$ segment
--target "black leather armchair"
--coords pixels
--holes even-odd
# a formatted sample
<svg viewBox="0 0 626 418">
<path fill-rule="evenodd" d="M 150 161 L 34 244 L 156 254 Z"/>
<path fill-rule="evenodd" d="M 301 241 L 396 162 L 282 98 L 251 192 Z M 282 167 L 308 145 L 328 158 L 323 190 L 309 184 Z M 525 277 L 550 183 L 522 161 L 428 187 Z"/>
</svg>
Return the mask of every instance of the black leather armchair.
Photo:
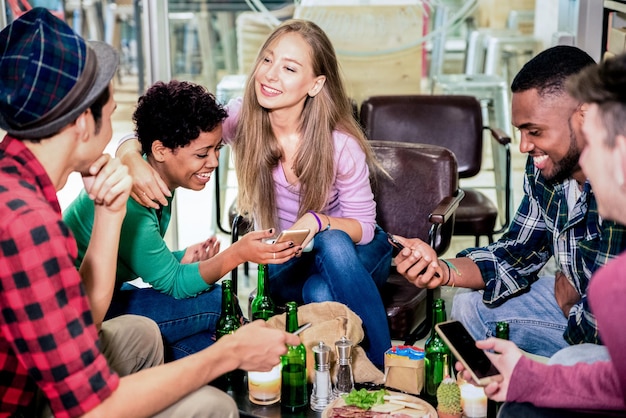
<svg viewBox="0 0 626 418">
<path fill-rule="evenodd" d="M 463 197 L 463 191 L 458 189 L 457 163 L 454 154 L 446 148 L 430 145 L 388 141 L 371 141 L 371 145 L 378 160 L 384 170 L 376 172 L 373 177 L 373 185 L 377 209 L 377 222 L 387 232 L 410 238 L 419 238 L 432 246 L 439 255 L 449 248 L 452 235 L 455 211 Z M 426 335 L 431 328 L 433 291 L 416 287 L 395 271 L 395 267 L 391 266 L 389 278 L 382 291 L 382 295 L 387 314 L 392 339 L 405 339 L 407 344 L 412 344 Z M 426 308 L 426 319 L 418 324 L 418 311 L 421 306 Z"/>
<path fill-rule="evenodd" d="M 489 241 L 493 243 L 493 236 L 504 231 L 508 226 L 511 216 L 511 171 L 510 138 L 500 129 L 483 126 L 481 106 L 474 96 L 446 95 L 401 95 L 399 96 L 373 96 L 364 101 L 360 111 L 360 121 L 369 140 L 388 140 L 438 145 L 450 149 L 457 157 L 459 177 L 463 179 L 475 176 L 481 171 L 483 152 L 483 131 L 488 130 L 491 137 L 492 152 L 504 155 L 500 160 L 502 167 L 494 167 L 494 172 L 497 178 L 502 173 L 502 187 L 496 187 L 499 180 L 487 188 L 495 189 L 498 206 L 478 188 L 463 188 L 465 196 L 456 213 L 454 235 L 463 235 L 474 236 L 478 247 L 480 236 L 487 236 Z"/>
</svg>

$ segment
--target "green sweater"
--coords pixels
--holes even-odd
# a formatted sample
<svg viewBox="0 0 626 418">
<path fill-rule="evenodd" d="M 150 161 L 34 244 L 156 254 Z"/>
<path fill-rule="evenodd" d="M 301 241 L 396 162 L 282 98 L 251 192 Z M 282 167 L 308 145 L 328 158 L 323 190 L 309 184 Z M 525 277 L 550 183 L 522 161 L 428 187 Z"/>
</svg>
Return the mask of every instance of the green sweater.
<svg viewBox="0 0 626 418">
<path fill-rule="evenodd" d="M 194 296 L 210 287 L 200 276 L 198 263 L 184 264 L 180 262 L 185 250 L 173 252 L 168 248 L 163 238 L 167 230 L 171 216 L 171 197 L 168 206 L 163 207 L 159 218 L 156 210 L 142 206 L 132 199 L 127 201 L 127 212 L 121 229 L 116 278 L 118 287 L 124 282 L 141 277 L 143 281 L 150 284 L 154 289 L 177 298 L 185 298 Z M 83 190 L 64 212 L 63 217 L 78 243 L 77 268 L 81 264 L 92 232 L 94 217 L 94 203 Z"/>
</svg>

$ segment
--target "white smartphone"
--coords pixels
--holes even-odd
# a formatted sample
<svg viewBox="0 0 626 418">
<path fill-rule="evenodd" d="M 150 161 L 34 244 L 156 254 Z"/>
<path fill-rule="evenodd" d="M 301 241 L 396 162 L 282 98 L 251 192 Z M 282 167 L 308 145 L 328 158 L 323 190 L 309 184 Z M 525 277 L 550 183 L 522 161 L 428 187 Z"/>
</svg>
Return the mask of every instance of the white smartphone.
<svg viewBox="0 0 626 418">
<path fill-rule="evenodd" d="M 311 229 L 299 229 L 297 230 L 286 230 L 282 231 L 276 239 L 275 243 L 285 242 L 289 241 L 293 241 L 295 245 L 301 245 L 309 234 Z"/>
<path fill-rule="evenodd" d="M 492 381 L 500 381 L 502 377 L 499 372 L 487 356 L 484 351 L 476 347 L 474 339 L 460 321 L 448 321 L 436 324 L 435 328 L 438 333 L 446 343 L 455 356 L 471 374 L 474 381 L 481 386 L 485 386 Z"/>
</svg>

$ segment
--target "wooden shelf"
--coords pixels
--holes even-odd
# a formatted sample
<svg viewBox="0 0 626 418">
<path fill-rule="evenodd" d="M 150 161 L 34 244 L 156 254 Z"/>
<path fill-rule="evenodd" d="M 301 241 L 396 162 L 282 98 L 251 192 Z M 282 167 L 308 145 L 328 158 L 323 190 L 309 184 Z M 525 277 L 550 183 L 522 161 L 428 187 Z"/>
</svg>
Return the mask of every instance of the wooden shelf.
<svg viewBox="0 0 626 418">
<path fill-rule="evenodd" d="M 605 14 L 609 10 L 609 14 L 611 11 L 615 11 L 626 14 L 626 2 L 622 1 L 609 0 L 605 0 L 604 3 Z"/>
<path fill-rule="evenodd" d="M 604 0 L 603 5 L 603 12 L 602 35 L 601 39 L 602 45 L 601 44 L 602 58 L 607 50 L 607 42 L 609 29 L 616 26 L 616 23 L 621 25 L 626 26 L 626 0 L 623 1 L 619 0 Z"/>
</svg>

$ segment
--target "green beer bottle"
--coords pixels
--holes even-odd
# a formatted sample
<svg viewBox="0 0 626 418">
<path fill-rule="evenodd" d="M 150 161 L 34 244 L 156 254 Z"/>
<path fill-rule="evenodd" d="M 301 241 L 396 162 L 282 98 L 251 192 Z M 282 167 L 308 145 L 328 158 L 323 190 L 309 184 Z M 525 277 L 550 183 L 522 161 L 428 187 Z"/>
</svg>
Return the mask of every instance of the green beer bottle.
<svg viewBox="0 0 626 418">
<path fill-rule="evenodd" d="M 237 311 L 237 304 L 235 296 L 232 289 L 232 281 L 229 279 L 224 279 L 221 284 L 222 288 L 222 292 L 221 313 L 217 323 L 216 334 L 216 339 L 218 339 L 225 335 L 234 333 L 240 326 L 240 320 Z"/>
<path fill-rule="evenodd" d="M 509 339 L 509 326 L 508 322 L 500 321 L 496 323 L 496 332 L 495 334 L 496 338 L 507 340 Z"/>
<path fill-rule="evenodd" d="M 500 321 L 496 323 L 495 334 L 496 338 L 507 340 L 509 339 L 509 324 L 504 321 Z M 497 402 L 490 399 L 488 399 L 487 408 L 487 418 L 496 417 L 502 404 L 501 402 Z"/>
<path fill-rule="evenodd" d="M 288 352 L 281 357 L 282 371 L 281 404 L 282 408 L 288 411 L 293 412 L 301 411 L 307 407 L 308 403 L 307 373 L 306 362 L 306 352 L 303 342 L 296 346 L 288 346 Z M 290 333 L 294 332 L 299 328 L 297 313 L 297 304 L 289 301 L 286 305 L 287 309 L 286 318 L 286 331 Z"/>
<path fill-rule="evenodd" d="M 434 326 L 438 323 L 446 321 L 445 303 L 443 299 L 436 299 L 433 304 L 433 320 L 431 333 L 425 344 L 425 386 L 424 394 L 426 399 L 430 402 L 436 404 L 436 395 L 437 389 L 442 380 L 447 376 L 452 376 L 451 371 L 452 359 L 451 352 L 443 340 L 435 330 Z"/>
<path fill-rule="evenodd" d="M 270 296 L 269 287 L 269 275 L 268 266 L 264 264 L 258 264 L 258 273 L 257 292 L 251 304 L 251 320 L 261 319 L 266 320 L 275 315 L 276 308 L 274 303 Z"/>
</svg>

